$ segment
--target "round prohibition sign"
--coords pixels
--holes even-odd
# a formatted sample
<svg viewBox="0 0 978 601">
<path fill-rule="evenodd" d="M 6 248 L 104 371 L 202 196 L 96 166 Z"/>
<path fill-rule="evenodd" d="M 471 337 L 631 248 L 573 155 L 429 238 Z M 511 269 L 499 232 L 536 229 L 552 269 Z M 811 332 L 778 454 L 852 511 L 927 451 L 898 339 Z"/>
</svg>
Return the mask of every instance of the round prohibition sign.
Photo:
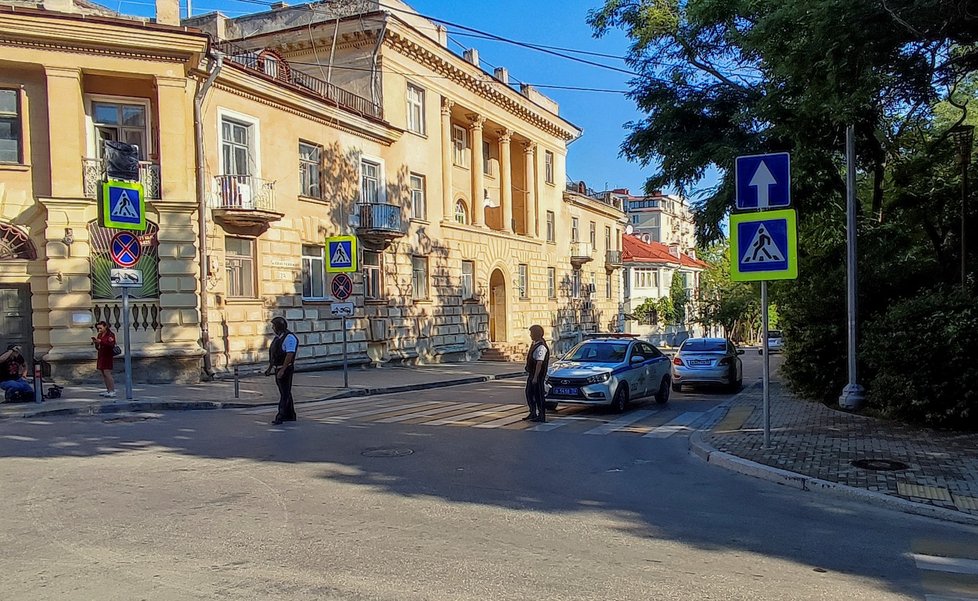
<svg viewBox="0 0 978 601">
<path fill-rule="evenodd" d="M 338 273 L 333 278 L 331 282 L 331 292 L 334 297 L 341 301 L 348 299 L 351 295 L 353 290 L 353 283 L 351 277 L 345 273 Z"/>
<path fill-rule="evenodd" d="M 109 246 L 111 257 L 116 264 L 123 268 L 129 268 L 135 266 L 138 262 L 141 255 L 141 245 L 137 236 L 128 232 L 119 232 L 113 236 Z"/>
</svg>

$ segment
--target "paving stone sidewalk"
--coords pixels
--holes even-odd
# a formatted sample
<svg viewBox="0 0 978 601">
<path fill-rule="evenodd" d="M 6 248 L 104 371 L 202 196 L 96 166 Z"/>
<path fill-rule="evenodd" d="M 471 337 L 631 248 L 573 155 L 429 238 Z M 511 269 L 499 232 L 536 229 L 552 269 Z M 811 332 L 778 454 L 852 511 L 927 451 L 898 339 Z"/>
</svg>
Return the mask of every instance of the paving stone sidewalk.
<svg viewBox="0 0 978 601">
<path fill-rule="evenodd" d="M 802 489 L 833 488 L 824 482 L 871 493 L 865 496 L 886 502 L 889 498 L 903 500 L 902 509 L 914 512 L 978 524 L 978 434 L 946 432 L 920 428 L 839 411 L 814 402 L 797 399 L 779 381 L 771 382 L 771 448 L 765 449 L 763 443 L 763 405 L 760 384 L 750 388 L 729 403 L 726 414 L 707 432 L 701 432 L 690 441 L 695 453 L 713 463 L 716 458 L 709 453 L 717 451 L 766 467 L 793 473 L 816 481 L 798 480 Z M 743 464 L 744 470 L 733 464 L 729 468 L 752 474 L 752 469 Z M 921 509 L 931 507 L 946 511 L 916 511 L 906 501 Z M 781 474 L 767 479 L 788 481 L 791 475 Z M 862 468 L 852 463 L 860 460 L 869 460 Z M 755 470 L 752 475 L 767 477 Z"/>
<path fill-rule="evenodd" d="M 92 384 L 66 386 L 60 399 L 34 403 L 0 404 L 0 419 L 33 417 L 42 415 L 100 413 L 129 410 L 194 409 L 271 405 L 278 403 L 278 392 L 273 379 L 253 372 L 239 379 L 239 394 L 235 398 L 233 377 L 194 384 L 134 384 L 134 402 L 126 402 L 124 380 L 116 373 L 117 398 L 106 399 L 99 396 L 105 387 Z M 417 366 L 365 368 L 350 367 L 348 387 L 344 387 L 342 368 L 296 373 L 293 384 L 293 394 L 297 403 L 398 392 L 477 382 L 522 375 L 525 367 L 520 363 L 478 361 Z M 48 389 L 51 383 L 45 383 L 44 390 Z"/>
</svg>

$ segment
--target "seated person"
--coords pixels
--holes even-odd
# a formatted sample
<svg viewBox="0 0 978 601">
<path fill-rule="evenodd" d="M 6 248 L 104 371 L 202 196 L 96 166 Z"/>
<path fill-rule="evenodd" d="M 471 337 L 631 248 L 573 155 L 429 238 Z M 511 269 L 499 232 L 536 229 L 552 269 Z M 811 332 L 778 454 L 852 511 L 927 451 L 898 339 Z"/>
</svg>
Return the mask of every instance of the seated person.
<svg viewBox="0 0 978 601">
<path fill-rule="evenodd" d="M 11 344 L 7 346 L 7 351 L 0 355 L 0 390 L 6 391 L 5 398 L 7 399 L 16 394 L 22 397 L 33 397 L 34 391 L 32 385 L 26 378 L 27 370 L 26 362 L 21 353 L 21 347 L 15 344 Z"/>
</svg>

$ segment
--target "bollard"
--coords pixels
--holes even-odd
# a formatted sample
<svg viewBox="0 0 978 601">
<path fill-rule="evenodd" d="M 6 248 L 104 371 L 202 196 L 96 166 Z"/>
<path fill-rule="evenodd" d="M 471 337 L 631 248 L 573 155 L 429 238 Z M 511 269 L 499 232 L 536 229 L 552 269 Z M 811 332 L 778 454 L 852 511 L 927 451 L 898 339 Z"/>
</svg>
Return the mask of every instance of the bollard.
<svg viewBox="0 0 978 601">
<path fill-rule="evenodd" d="M 234 367 L 234 398 L 237 399 L 239 398 L 239 368 L 236 364 Z"/>
<path fill-rule="evenodd" d="M 43 403 L 43 389 L 42 391 L 43 384 L 40 364 L 35 364 L 34 369 L 34 403 Z"/>
</svg>

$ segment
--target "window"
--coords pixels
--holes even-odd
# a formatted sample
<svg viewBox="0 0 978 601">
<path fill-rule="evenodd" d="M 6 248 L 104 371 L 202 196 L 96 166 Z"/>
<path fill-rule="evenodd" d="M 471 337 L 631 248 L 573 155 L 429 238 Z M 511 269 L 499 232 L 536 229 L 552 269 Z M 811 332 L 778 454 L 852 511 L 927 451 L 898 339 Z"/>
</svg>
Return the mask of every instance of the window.
<svg viewBox="0 0 978 601">
<path fill-rule="evenodd" d="M 380 203 L 382 199 L 381 195 L 382 177 L 382 167 L 380 163 L 367 159 L 361 159 L 361 203 L 370 204 Z"/>
<path fill-rule="evenodd" d="M 484 174 L 492 176 L 493 174 L 492 165 L 491 146 L 488 141 L 483 141 L 483 170 Z"/>
<path fill-rule="evenodd" d="M 466 150 L 468 145 L 467 134 L 467 130 L 461 126 L 453 125 L 452 128 L 453 157 L 454 164 L 463 167 L 468 167 L 468 163 Z"/>
<path fill-rule="evenodd" d="M 364 291 L 365 300 L 379 300 L 383 298 L 382 261 L 382 253 L 363 250 L 363 259 Z"/>
<path fill-rule="evenodd" d="M 299 141 L 300 195 L 313 198 L 322 198 L 321 183 L 322 149 L 317 145 L 306 143 Z"/>
<path fill-rule="evenodd" d="M 595 272 L 591 272 L 591 279 L 589 291 L 589 295 L 593 295 L 596 291 L 596 274 Z"/>
<path fill-rule="evenodd" d="M 468 224 L 468 216 L 466 206 L 463 200 L 460 199 L 456 201 L 455 210 L 455 222 L 462 224 Z"/>
<path fill-rule="evenodd" d="M 253 298 L 257 296 L 255 288 L 255 242 L 251 239 L 225 237 L 227 293 L 230 298 Z"/>
<path fill-rule="evenodd" d="M 0 163 L 22 163 L 20 105 L 19 90 L 0 89 Z"/>
<path fill-rule="evenodd" d="M 524 299 L 529 298 L 528 291 L 528 264 L 518 264 L 518 286 L 519 298 Z"/>
<path fill-rule="evenodd" d="M 608 225 L 605 228 L 605 250 L 612 250 L 611 235 L 611 229 Z"/>
<path fill-rule="evenodd" d="M 552 299 L 556 298 L 556 269 L 553 267 L 548 267 L 548 298 Z"/>
<path fill-rule="evenodd" d="M 321 300 L 326 297 L 325 288 L 324 247 L 303 245 L 301 261 L 302 275 L 302 299 Z"/>
<path fill-rule="evenodd" d="M 576 217 L 572 217 L 571 242 L 579 242 L 579 219 Z"/>
<path fill-rule="evenodd" d="M 606 298 L 611 300 L 612 296 L 612 274 L 606 274 Z"/>
<path fill-rule="evenodd" d="M 638 224 L 639 222 L 639 216 L 637 215 L 632 215 L 631 218 L 631 223 L 634 224 Z"/>
<path fill-rule="evenodd" d="M 428 261 L 426 257 L 413 256 L 412 259 L 412 296 L 413 300 L 427 300 L 429 297 L 428 282 Z"/>
<path fill-rule="evenodd" d="M 572 271 L 571 296 L 574 298 L 579 298 L 581 294 L 581 272 L 578 268 Z"/>
<path fill-rule="evenodd" d="M 546 240 L 551 243 L 555 242 L 555 214 L 551 211 L 546 211 Z"/>
<path fill-rule="evenodd" d="M 553 152 L 549 151 L 545 151 L 545 179 L 546 183 L 550 184 L 554 184 L 554 156 Z"/>
<path fill-rule="evenodd" d="M 222 117 L 221 122 L 222 170 L 222 175 L 229 175 L 246 176 L 251 175 L 253 134 L 252 125 Z"/>
<path fill-rule="evenodd" d="M 474 277 L 474 261 L 462 261 L 461 286 L 462 300 L 469 300 L 475 298 Z"/>
<path fill-rule="evenodd" d="M 426 135 L 425 110 L 425 90 L 408 82 L 407 87 L 407 129 L 412 132 L 422 135 Z"/>
<path fill-rule="evenodd" d="M 640 288 L 658 288 L 658 272 L 657 270 L 637 268 L 634 271 L 635 281 L 634 279 L 635 287 Z"/>
<path fill-rule="evenodd" d="M 410 174 L 410 181 L 411 211 L 411 218 L 415 219 L 426 220 L 425 186 L 425 176 L 417 174 Z"/>
<path fill-rule="evenodd" d="M 103 150 L 102 141 L 108 140 L 121 142 L 138 146 L 139 152 L 139 157 L 142 161 L 146 156 L 147 132 L 146 105 L 138 104 L 98 101 L 92 101 L 92 117 L 99 141 L 95 156 L 101 157 Z"/>
<path fill-rule="evenodd" d="M 589 233 L 589 240 L 592 248 L 596 248 L 596 226 L 595 222 L 590 222 Z"/>
</svg>

